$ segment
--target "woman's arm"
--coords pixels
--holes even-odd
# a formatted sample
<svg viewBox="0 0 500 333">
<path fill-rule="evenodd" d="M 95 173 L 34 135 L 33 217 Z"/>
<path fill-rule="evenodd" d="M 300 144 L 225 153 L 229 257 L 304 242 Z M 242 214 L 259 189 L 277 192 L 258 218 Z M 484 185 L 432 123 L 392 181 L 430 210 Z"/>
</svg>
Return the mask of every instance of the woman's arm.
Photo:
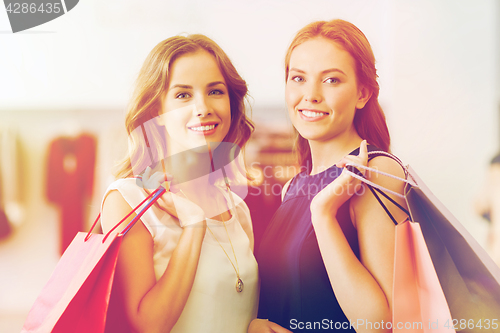
<svg viewBox="0 0 500 333">
<path fill-rule="evenodd" d="M 124 238 L 121 246 L 117 264 L 117 280 L 124 294 L 126 312 L 131 323 L 138 332 L 169 332 L 177 321 L 185 305 L 191 290 L 197 267 L 206 226 L 205 221 L 184 228 L 166 270 L 157 282 L 155 276 L 153 258 L 153 240 L 149 232 L 142 223 L 138 223 L 128 232 Z M 106 230 L 117 223 L 132 209 L 117 190 L 109 193 L 104 202 L 102 220 Z M 134 215 L 122 224 L 118 231 L 122 229 L 133 219 Z"/>
<path fill-rule="evenodd" d="M 365 326 L 367 322 L 384 324 L 392 320 L 391 306 L 392 296 L 395 227 L 393 223 L 370 191 L 365 186 L 363 194 L 354 196 L 349 203 L 351 218 L 357 230 L 360 252 L 360 260 L 355 256 L 340 227 L 337 218 L 337 212 L 339 208 L 352 194 L 359 183 L 349 177 L 346 173 L 330 184 L 319 197 L 314 199 L 311 205 L 312 219 L 322 257 L 328 273 L 330 281 L 340 305 L 350 322 L 360 324 L 354 327 L 357 332 L 370 332 L 370 326 Z M 370 167 L 404 178 L 404 174 L 399 164 L 389 158 L 379 157 L 374 159 L 369 163 Z M 373 182 L 396 192 L 402 193 L 404 184 L 391 178 L 372 173 L 367 173 L 366 177 Z M 407 217 L 384 198 L 383 199 L 397 221 L 402 221 Z M 347 160 L 366 165 L 367 155 L 365 147 L 357 158 Z M 399 198 L 393 198 L 405 207 L 404 201 Z"/>
</svg>

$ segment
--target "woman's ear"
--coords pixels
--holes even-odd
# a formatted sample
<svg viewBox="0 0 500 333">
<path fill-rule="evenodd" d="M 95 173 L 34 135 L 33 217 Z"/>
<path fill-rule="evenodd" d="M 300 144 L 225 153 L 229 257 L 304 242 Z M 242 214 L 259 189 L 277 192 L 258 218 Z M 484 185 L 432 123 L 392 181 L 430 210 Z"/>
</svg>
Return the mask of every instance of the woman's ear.
<svg viewBox="0 0 500 333">
<path fill-rule="evenodd" d="M 356 104 L 356 109 L 362 109 L 366 104 L 371 97 L 372 95 L 372 91 L 364 86 L 361 86 L 358 92 L 358 100 Z"/>
<path fill-rule="evenodd" d="M 162 97 L 154 104 L 158 105 L 156 106 L 158 115 L 155 118 L 159 126 L 165 126 L 165 122 L 163 118 L 164 113 L 164 109 L 163 105 L 165 97 L 166 97 L 166 93 L 164 93 L 160 96 Z"/>
</svg>

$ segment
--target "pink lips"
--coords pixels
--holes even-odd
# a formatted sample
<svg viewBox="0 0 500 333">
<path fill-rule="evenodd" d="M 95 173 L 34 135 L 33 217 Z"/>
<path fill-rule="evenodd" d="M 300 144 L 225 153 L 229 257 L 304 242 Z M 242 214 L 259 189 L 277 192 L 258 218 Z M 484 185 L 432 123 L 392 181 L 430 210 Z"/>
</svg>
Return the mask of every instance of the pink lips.
<svg viewBox="0 0 500 333">
<path fill-rule="evenodd" d="M 299 114 L 301 119 L 305 121 L 312 122 L 318 121 L 323 119 L 327 117 L 329 114 L 318 110 L 310 109 L 299 109 Z M 322 113 L 323 115 L 324 116 L 312 117 L 308 117 L 302 113 L 302 111 L 306 111 Z"/>
</svg>

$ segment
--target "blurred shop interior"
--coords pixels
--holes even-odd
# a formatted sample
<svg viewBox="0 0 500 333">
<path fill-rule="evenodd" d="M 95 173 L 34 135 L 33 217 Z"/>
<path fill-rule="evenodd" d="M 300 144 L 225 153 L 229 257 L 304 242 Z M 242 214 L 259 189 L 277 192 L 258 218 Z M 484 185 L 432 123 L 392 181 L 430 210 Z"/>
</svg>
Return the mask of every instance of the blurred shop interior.
<svg viewBox="0 0 500 333">
<path fill-rule="evenodd" d="M 112 168 L 127 152 L 127 137 L 124 125 L 124 114 L 136 74 L 149 50 L 159 41 L 174 34 L 202 32 L 215 39 L 228 54 L 249 85 L 251 113 L 256 129 L 246 149 L 246 166 L 256 177 L 245 199 L 251 210 L 257 249 L 264 230 L 281 200 L 281 188 L 297 171 L 293 150 L 293 133 L 284 101 L 283 57 L 288 44 L 297 30 L 313 20 L 339 18 L 350 20 L 363 30 L 372 44 L 380 77 L 380 102 L 385 111 L 393 142 L 392 151 L 417 171 L 431 189 L 484 247 L 496 252 L 500 264 L 500 220 L 500 196 L 491 178 L 500 179 L 499 158 L 494 158 L 500 150 L 500 44 L 500 1 L 448 0 L 402 1 L 386 0 L 375 3 L 367 0 L 345 1 L 313 0 L 306 6 L 298 1 L 291 3 L 257 1 L 253 4 L 234 5 L 230 0 L 224 0 L 211 7 L 196 1 L 167 5 L 160 0 L 152 1 L 147 9 L 132 5 L 121 5 L 118 0 L 103 2 L 83 1 L 65 17 L 34 29 L 40 33 L 0 34 L 0 155 L 0 332 L 19 332 L 29 309 L 49 277 L 61 254 L 78 231 L 86 231 L 99 213 L 103 192 L 113 180 Z M 0 30 L 9 30 L 6 18 L 0 16 Z M 178 12 L 187 12 L 185 20 L 173 14 L 171 7 Z"/>
</svg>

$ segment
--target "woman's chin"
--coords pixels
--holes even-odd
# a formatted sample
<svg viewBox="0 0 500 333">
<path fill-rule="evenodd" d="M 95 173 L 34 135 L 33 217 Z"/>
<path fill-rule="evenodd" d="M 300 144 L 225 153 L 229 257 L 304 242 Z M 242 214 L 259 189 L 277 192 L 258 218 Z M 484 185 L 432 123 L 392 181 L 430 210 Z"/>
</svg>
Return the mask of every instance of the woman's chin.
<svg viewBox="0 0 500 333">
<path fill-rule="evenodd" d="M 318 141 L 322 141 L 326 139 L 327 137 L 328 136 L 320 132 L 308 129 L 306 130 L 298 130 L 299 134 L 305 139 L 307 140 Z"/>
</svg>

